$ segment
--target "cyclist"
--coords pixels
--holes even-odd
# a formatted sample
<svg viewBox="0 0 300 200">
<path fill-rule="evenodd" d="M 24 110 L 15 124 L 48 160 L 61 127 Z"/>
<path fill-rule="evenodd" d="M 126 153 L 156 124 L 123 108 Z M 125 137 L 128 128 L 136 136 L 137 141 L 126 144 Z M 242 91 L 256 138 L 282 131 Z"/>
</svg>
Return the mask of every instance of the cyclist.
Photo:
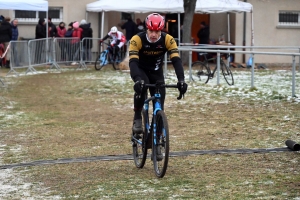
<svg viewBox="0 0 300 200">
<path fill-rule="evenodd" d="M 165 53 L 168 52 L 174 68 L 178 81 L 178 89 L 183 95 L 187 90 L 188 85 L 184 81 L 185 77 L 181 59 L 179 53 L 176 42 L 172 36 L 162 31 L 165 24 L 164 19 L 159 13 L 153 13 L 148 15 L 145 21 L 146 27 L 146 31 L 137 34 L 132 37 L 130 41 L 129 52 L 129 59 L 130 74 L 132 79 L 135 83 L 133 88 L 135 92 L 134 97 L 134 118 L 132 130 L 136 134 L 140 134 L 142 131 L 142 118 L 141 113 L 147 88 L 144 88 L 142 83 L 149 84 L 147 83 L 154 84 L 158 81 L 164 82 L 163 68 L 162 67 Z M 164 100 L 166 91 L 164 87 L 161 92 L 161 104 L 163 110 L 164 108 Z M 155 88 L 150 88 L 150 94 L 154 96 Z"/>
<path fill-rule="evenodd" d="M 108 50 L 111 52 L 109 53 L 113 53 L 113 49 L 115 49 L 115 54 L 117 54 L 120 48 L 126 43 L 126 39 L 124 35 L 120 30 L 119 32 L 116 26 L 113 26 L 110 31 L 104 38 L 100 39 L 100 43 L 109 38 L 112 38 L 112 40 L 110 44 L 111 45 L 107 47 L 107 51 Z M 106 62 L 105 64 L 107 64 Z"/>
</svg>

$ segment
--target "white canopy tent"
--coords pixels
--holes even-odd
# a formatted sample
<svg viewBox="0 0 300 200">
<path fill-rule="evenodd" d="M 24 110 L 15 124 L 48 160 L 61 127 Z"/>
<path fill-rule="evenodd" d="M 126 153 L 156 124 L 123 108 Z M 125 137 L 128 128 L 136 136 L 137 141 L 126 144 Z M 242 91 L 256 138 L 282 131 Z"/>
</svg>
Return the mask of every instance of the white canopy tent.
<svg viewBox="0 0 300 200">
<path fill-rule="evenodd" d="M 48 12 L 48 1 L 42 0 L 26 0 L 0 0 L 0 9 L 5 10 L 18 10 L 37 11 L 44 11 Z"/>
<path fill-rule="evenodd" d="M 132 0 L 128 1 L 110 0 L 100 0 L 86 5 L 86 11 L 91 12 L 102 12 L 102 29 L 101 37 L 103 37 L 104 12 L 113 11 L 123 12 L 144 13 L 154 12 L 165 13 L 178 13 L 178 27 L 180 27 L 180 13 L 184 13 L 183 0 Z M 218 13 L 241 12 L 250 12 L 253 14 L 253 6 L 249 3 L 243 2 L 236 0 L 197 0 L 195 11 L 195 13 Z M 254 45 L 253 16 L 252 15 L 251 31 L 252 29 L 251 38 L 251 44 Z M 180 39 L 180 30 L 178 34 Z M 228 21 L 229 24 L 229 18 Z"/>
<path fill-rule="evenodd" d="M 48 1 L 42 0 L 26 0 L 28 1 L 22 0 L 0 0 L 0 10 L 17 10 L 36 11 L 45 11 L 46 13 L 46 19 L 48 19 Z M 48 23 L 46 23 L 46 30 L 48 30 Z M 46 36 L 48 39 L 48 31 L 46 31 Z"/>
</svg>

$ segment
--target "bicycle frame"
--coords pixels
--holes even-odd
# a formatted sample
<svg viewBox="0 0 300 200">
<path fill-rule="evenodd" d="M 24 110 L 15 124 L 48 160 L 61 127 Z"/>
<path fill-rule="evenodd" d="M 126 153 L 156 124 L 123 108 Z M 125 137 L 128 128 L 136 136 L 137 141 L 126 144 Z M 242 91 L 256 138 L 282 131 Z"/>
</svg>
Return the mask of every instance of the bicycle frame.
<svg viewBox="0 0 300 200">
<path fill-rule="evenodd" d="M 155 93 L 155 95 L 151 97 L 146 99 L 144 102 L 144 110 L 146 111 L 147 119 L 146 121 L 150 122 L 149 121 L 149 109 L 150 101 L 153 101 L 154 99 L 154 109 L 152 113 L 153 114 L 152 121 L 151 120 L 152 128 L 150 124 L 146 124 L 147 130 L 147 134 L 146 139 L 147 141 L 150 137 L 151 131 L 151 127 L 153 130 L 154 142 L 155 146 L 157 144 L 156 139 L 156 115 L 159 110 L 162 110 L 160 101 L 161 95 L 160 93 Z"/>
</svg>

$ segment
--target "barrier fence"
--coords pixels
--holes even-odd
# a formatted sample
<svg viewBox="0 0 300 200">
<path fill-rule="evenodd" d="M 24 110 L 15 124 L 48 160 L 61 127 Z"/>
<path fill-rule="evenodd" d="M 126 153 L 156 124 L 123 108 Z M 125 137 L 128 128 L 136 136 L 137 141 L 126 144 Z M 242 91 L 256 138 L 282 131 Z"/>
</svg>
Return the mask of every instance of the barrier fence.
<svg viewBox="0 0 300 200">
<path fill-rule="evenodd" d="M 63 65 L 67 66 L 72 65 L 86 69 L 88 64 L 93 64 L 102 50 L 106 49 L 106 45 L 101 47 L 99 43 L 100 38 L 85 38 L 81 40 L 77 38 L 50 38 L 46 39 L 37 39 L 26 41 L 11 41 L 10 44 L 11 51 L 10 62 L 10 71 L 7 73 L 18 73 L 18 69 L 25 68 L 27 73 L 30 72 L 35 72 L 37 67 L 41 66 L 50 65 L 50 68 L 54 68 L 60 70 Z M 258 46 L 236 46 L 232 45 L 228 46 L 217 45 L 202 45 L 184 44 L 183 47 L 181 43 L 178 48 L 180 52 L 185 51 L 189 51 L 189 80 L 192 81 L 191 71 L 192 59 L 192 52 L 200 52 L 217 53 L 217 84 L 219 84 L 220 78 L 220 53 L 233 54 L 248 54 L 252 57 L 251 78 L 251 87 L 254 87 L 254 55 L 290 56 L 292 65 L 292 96 L 295 97 L 295 89 L 296 83 L 295 79 L 296 71 L 296 57 L 300 58 L 300 53 L 268 52 L 264 52 L 254 51 L 254 49 L 279 49 L 300 51 L 300 47 L 280 47 L 272 46 L 268 47 Z M 127 49 L 127 43 L 122 47 L 120 51 L 124 59 Z M 166 77 L 168 59 L 166 53 L 165 60 L 165 65 L 164 72 Z M 252 51 L 237 51 L 232 49 L 249 49 Z"/>
<path fill-rule="evenodd" d="M 107 48 L 107 46 L 100 46 L 99 42 L 101 38 L 84 38 L 81 40 L 77 38 L 48 38 L 46 39 L 37 39 L 26 41 L 11 41 L 10 43 L 11 49 L 10 70 L 7 75 L 11 73 L 15 73 L 18 74 L 18 69 L 27 69 L 25 73 L 32 72 L 36 72 L 36 68 L 42 66 L 49 65 L 51 69 L 55 69 L 60 70 L 62 66 L 77 66 L 77 68 L 85 68 L 86 70 L 88 64 L 93 64 L 98 57 L 101 51 Z M 120 50 L 122 58 L 125 56 L 127 48 L 126 43 Z"/>
<path fill-rule="evenodd" d="M 278 56 L 289 56 L 291 57 L 292 69 L 292 90 L 291 95 L 292 97 L 296 97 L 295 91 L 296 87 L 296 55 L 299 59 L 300 53 L 293 53 L 273 52 L 269 52 L 249 51 L 243 51 L 223 50 L 215 50 L 203 49 L 187 47 L 179 47 L 180 52 L 181 51 L 188 51 L 189 53 L 189 81 L 192 81 L 192 52 L 202 52 L 213 53 L 217 53 L 217 63 L 216 61 L 217 67 L 217 72 L 216 70 L 217 76 L 217 85 L 221 84 L 220 83 L 220 66 L 221 54 L 250 54 L 252 58 L 251 75 L 251 88 L 255 87 L 254 84 L 254 77 L 255 75 L 254 70 L 255 68 L 254 55 L 266 55 L 271 56 L 269 55 Z M 234 46 L 233 46 L 229 48 L 234 48 Z M 229 47 L 225 47 L 223 48 L 227 48 Z M 166 67 L 165 72 L 167 69 Z"/>
</svg>

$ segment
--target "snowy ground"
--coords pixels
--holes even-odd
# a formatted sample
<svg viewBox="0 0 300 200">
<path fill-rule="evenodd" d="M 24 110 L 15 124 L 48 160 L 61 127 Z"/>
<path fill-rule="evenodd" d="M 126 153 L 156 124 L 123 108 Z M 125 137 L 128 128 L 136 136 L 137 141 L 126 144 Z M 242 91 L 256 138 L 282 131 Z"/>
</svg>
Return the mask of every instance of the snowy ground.
<svg viewBox="0 0 300 200">
<path fill-rule="evenodd" d="M 219 87 L 215 87 L 216 83 L 216 77 L 210 81 L 207 85 L 203 86 L 198 84 L 189 83 L 189 90 L 201 94 L 206 98 L 209 91 L 214 90 L 222 91 L 222 95 L 225 97 L 232 96 L 238 96 L 246 99 L 250 98 L 254 100 L 268 99 L 285 100 L 296 103 L 300 102 L 300 98 L 291 97 L 292 91 L 292 72 L 285 70 L 271 71 L 273 70 L 265 70 L 261 73 L 255 73 L 254 86 L 258 89 L 250 92 L 248 91 L 251 86 L 251 75 L 250 71 L 234 71 L 235 86 L 229 86 L 225 83 L 224 78 L 220 75 L 220 81 L 223 86 Z M 43 188 L 43 186 L 38 183 L 27 183 L 25 180 L 24 174 L 26 174 L 26 169 L 22 168 L 18 168 L 14 169 L 0 169 L 0 199 L 45 199 L 47 188 Z M 119 83 L 124 80 L 124 76 L 128 77 L 128 73 L 120 73 L 115 77 L 110 77 L 114 80 L 109 83 L 121 84 Z M 0 165 L 3 165 L 2 155 L 5 150 L 6 145 L 0 143 Z M 173 71 L 169 71 L 167 81 L 174 83 L 176 79 Z M 296 74 L 296 83 L 300 84 L 300 75 L 298 71 Z M 13 84 L 8 76 L 3 80 L 9 84 Z M 300 96 L 300 86 L 296 86 L 296 95 Z M 21 152 L 21 146 L 15 149 L 15 153 Z M 47 199 L 58 199 L 61 197 L 55 196 Z M 6 116 L 0 109 L 0 116 Z M 188 80 L 188 71 L 186 71 L 186 80 Z M 0 137 L 1 135 L 1 128 L 0 130 Z"/>
</svg>

